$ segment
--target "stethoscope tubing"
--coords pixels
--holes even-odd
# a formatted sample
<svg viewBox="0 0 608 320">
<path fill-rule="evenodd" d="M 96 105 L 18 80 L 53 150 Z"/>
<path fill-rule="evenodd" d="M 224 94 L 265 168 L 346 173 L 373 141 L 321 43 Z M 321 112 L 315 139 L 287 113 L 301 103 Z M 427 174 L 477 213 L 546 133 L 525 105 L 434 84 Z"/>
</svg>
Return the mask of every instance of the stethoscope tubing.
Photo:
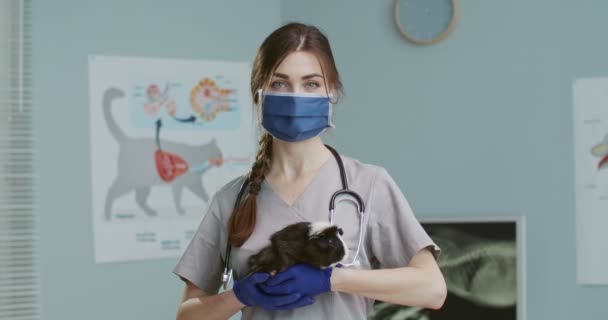
<svg viewBox="0 0 608 320">
<path fill-rule="evenodd" d="M 359 236 L 357 249 L 352 262 L 339 265 L 346 267 L 351 266 L 355 264 L 360 251 L 363 237 L 363 227 L 365 215 L 365 203 L 359 194 L 348 188 L 348 183 L 344 166 L 341 158 L 337 151 L 328 145 L 325 145 L 335 158 L 339 166 L 342 189 L 335 192 L 330 199 L 329 208 L 329 220 L 332 225 L 336 206 L 336 199 L 338 196 L 345 195 L 352 197 L 347 200 L 351 200 L 354 198 L 358 208 L 359 220 Z M 231 264 L 231 245 L 228 238 L 225 253 L 225 259 L 224 268 L 222 276 L 222 281 L 224 289 L 227 289 L 233 275 Z M 241 186 L 233 207 L 236 209 L 241 202 L 245 190 L 249 183 L 249 177 L 247 177 Z M 341 199 L 338 203 L 342 201 L 347 199 Z"/>
</svg>

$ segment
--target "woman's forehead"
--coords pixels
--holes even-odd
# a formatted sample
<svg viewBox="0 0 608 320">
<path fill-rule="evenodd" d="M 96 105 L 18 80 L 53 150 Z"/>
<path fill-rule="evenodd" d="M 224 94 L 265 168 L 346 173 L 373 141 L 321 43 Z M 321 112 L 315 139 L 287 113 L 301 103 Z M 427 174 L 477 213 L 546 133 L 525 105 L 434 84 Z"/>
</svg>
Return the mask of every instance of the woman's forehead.
<svg viewBox="0 0 608 320">
<path fill-rule="evenodd" d="M 316 56 L 310 52 L 302 51 L 296 51 L 287 55 L 275 70 L 275 74 L 279 74 L 284 75 L 293 80 L 298 79 L 313 74 L 322 74 L 322 68 Z"/>
</svg>

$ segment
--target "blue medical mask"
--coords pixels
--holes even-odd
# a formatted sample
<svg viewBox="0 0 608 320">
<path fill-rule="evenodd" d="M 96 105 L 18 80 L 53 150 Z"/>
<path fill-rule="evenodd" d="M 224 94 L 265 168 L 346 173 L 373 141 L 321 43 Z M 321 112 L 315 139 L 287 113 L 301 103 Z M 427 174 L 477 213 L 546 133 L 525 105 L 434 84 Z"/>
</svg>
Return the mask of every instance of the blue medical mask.
<svg viewBox="0 0 608 320">
<path fill-rule="evenodd" d="M 332 114 L 332 105 L 329 97 L 321 95 L 268 92 L 263 93 L 259 90 L 261 102 L 262 118 L 261 122 L 263 127 L 273 136 L 281 140 L 290 142 L 303 141 L 320 135 L 325 129 L 335 127 L 331 120 Z"/>
</svg>

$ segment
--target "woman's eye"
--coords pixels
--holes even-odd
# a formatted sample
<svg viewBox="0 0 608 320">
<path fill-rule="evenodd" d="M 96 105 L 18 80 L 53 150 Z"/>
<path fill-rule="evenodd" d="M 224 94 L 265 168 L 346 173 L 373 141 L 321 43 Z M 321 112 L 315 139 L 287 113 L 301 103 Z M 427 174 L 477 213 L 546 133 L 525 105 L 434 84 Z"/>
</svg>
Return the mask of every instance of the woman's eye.
<svg viewBox="0 0 608 320">
<path fill-rule="evenodd" d="M 276 81 L 271 84 L 272 88 L 279 89 L 288 87 L 287 86 L 287 84 L 285 82 L 281 81 Z"/>
<path fill-rule="evenodd" d="M 320 85 L 316 82 L 310 82 L 306 83 L 307 90 L 308 89 L 315 89 L 320 87 Z"/>
</svg>

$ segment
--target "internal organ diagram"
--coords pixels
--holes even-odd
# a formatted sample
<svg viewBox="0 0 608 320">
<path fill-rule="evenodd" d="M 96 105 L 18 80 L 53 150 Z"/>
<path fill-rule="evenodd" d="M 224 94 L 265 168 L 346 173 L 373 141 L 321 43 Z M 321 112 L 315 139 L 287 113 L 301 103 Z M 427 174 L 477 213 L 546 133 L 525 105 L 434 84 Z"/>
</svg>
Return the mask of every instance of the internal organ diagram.
<svg viewBox="0 0 608 320">
<path fill-rule="evenodd" d="M 169 99 L 169 85 L 168 82 L 162 92 L 157 84 L 152 84 L 147 87 L 146 92 L 146 101 L 144 105 L 144 109 L 145 113 L 151 116 L 155 116 L 162 107 L 166 107 L 168 112 L 171 116 L 175 116 L 177 110 L 177 106 L 174 100 Z"/>
<path fill-rule="evenodd" d="M 157 216 L 156 211 L 148 205 L 147 201 L 151 187 L 157 185 L 170 184 L 176 211 L 182 215 L 186 212 L 181 203 L 181 197 L 184 189 L 188 189 L 203 201 L 209 201 L 209 196 L 202 182 L 203 175 L 206 171 L 215 166 L 221 166 L 226 162 L 215 138 L 208 142 L 195 145 L 171 141 L 160 140 L 160 132 L 162 125 L 161 118 L 156 121 L 156 138 L 137 138 L 128 136 L 119 126 L 112 114 L 112 105 L 115 100 L 123 98 L 125 94 L 123 90 L 116 88 L 109 88 L 104 92 L 102 104 L 106 125 L 119 146 L 116 175 L 107 192 L 104 210 L 105 219 L 109 221 L 112 216 L 112 207 L 115 200 L 133 191 L 135 192 L 135 201 L 148 216 Z M 248 163 L 249 159 L 241 159 L 233 158 L 230 162 Z"/>
<path fill-rule="evenodd" d="M 213 79 L 205 78 L 200 81 L 191 91 L 190 96 L 190 101 L 193 112 L 199 116 L 203 121 L 211 121 L 215 119 L 220 112 L 226 111 L 230 111 L 230 96 L 234 94 L 234 90 L 230 89 L 219 88 Z"/>
<path fill-rule="evenodd" d="M 231 105 L 237 101 L 233 97 L 235 90 L 219 87 L 214 80 L 207 78 L 202 78 L 190 91 L 189 100 L 191 111 L 181 110 L 182 113 L 194 113 L 190 117 L 182 118 L 176 117 L 179 112 L 178 105 L 171 97 L 171 86 L 168 82 L 161 91 L 159 84 L 149 84 L 145 91 L 144 113 L 151 117 L 156 117 L 162 108 L 166 108 L 167 113 L 173 118 L 178 121 L 183 122 L 197 123 L 197 120 L 204 122 L 209 122 L 215 120 L 221 112 L 232 111 Z"/>
<path fill-rule="evenodd" d="M 184 158 L 176 154 L 168 152 L 162 150 L 160 139 L 160 130 L 162 126 L 162 120 L 157 120 L 156 143 L 157 149 L 154 156 L 157 171 L 161 179 L 165 182 L 171 182 L 176 178 L 188 172 L 196 173 L 197 172 L 203 172 L 211 166 L 221 166 L 223 163 L 223 158 L 220 156 L 216 157 L 212 157 L 200 164 L 192 167 Z"/>
<path fill-rule="evenodd" d="M 591 152 L 592 154 L 600 159 L 597 165 L 597 169 L 599 170 L 603 169 L 608 168 L 608 133 L 601 142 L 592 147 Z"/>
</svg>

